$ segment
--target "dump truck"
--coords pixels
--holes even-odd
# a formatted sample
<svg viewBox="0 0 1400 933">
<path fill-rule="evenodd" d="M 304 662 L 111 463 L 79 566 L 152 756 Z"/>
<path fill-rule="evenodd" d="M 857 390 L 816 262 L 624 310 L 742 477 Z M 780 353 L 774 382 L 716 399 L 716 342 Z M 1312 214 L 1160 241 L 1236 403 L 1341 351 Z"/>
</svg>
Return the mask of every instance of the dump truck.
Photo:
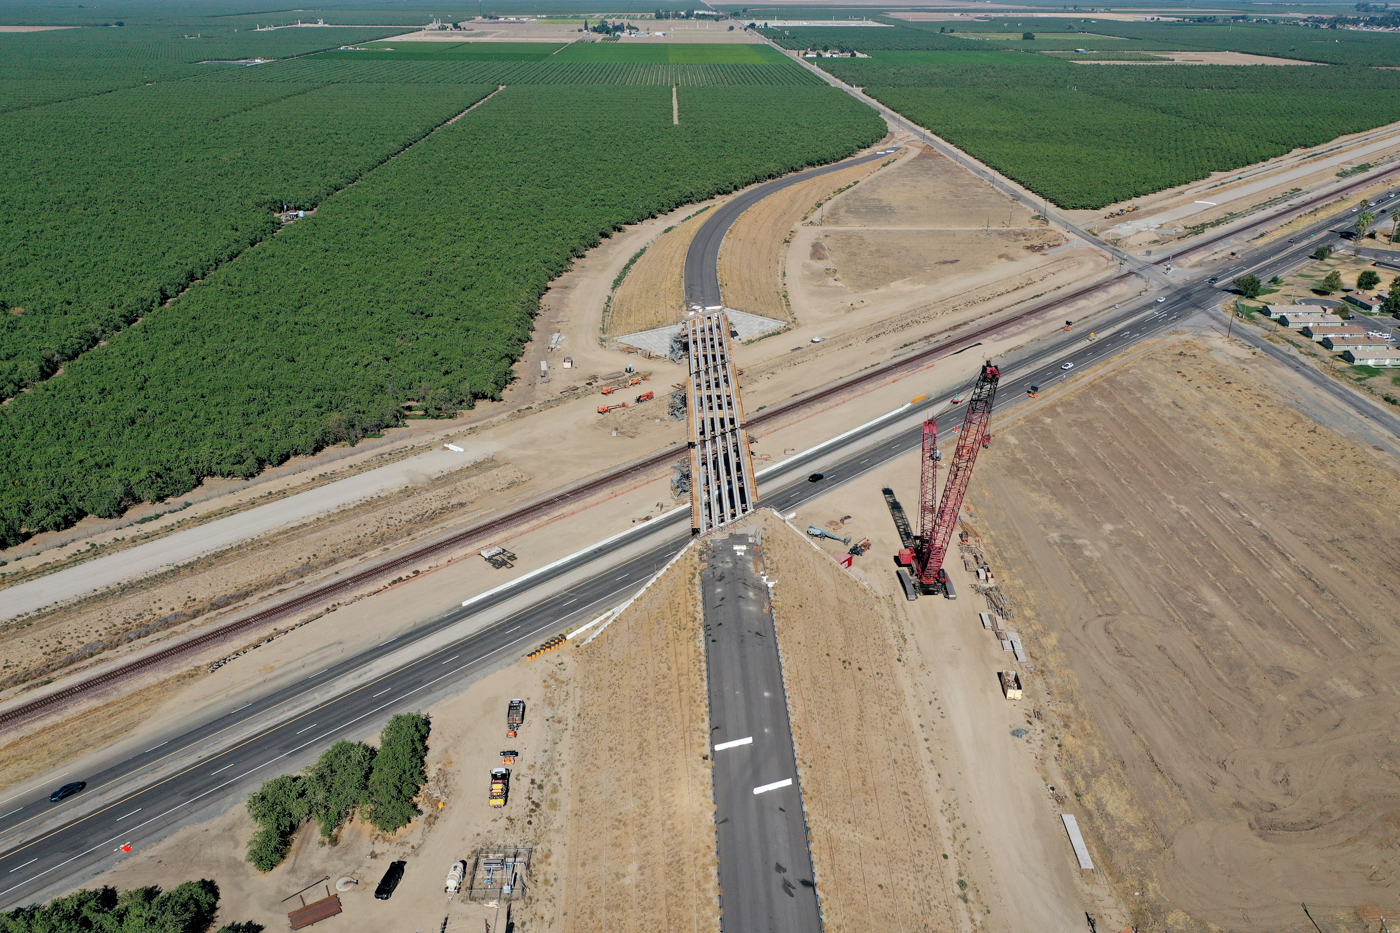
<svg viewBox="0 0 1400 933">
<path fill-rule="evenodd" d="M 509 701 L 507 716 L 507 738 L 515 738 L 519 729 L 523 724 L 525 715 L 526 705 L 523 699 L 516 698 Z"/>
<path fill-rule="evenodd" d="M 458 893 L 466 873 L 467 867 L 465 860 L 460 860 L 453 863 L 449 870 L 445 880 L 445 894 L 454 895 Z"/>
<path fill-rule="evenodd" d="M 492 769 L 490 786 L 489 805 L 494 808 L 501 808 L 505 806 L 508 798 L 510 774 L 510 770 L 503 767 Z"/>
</svg>

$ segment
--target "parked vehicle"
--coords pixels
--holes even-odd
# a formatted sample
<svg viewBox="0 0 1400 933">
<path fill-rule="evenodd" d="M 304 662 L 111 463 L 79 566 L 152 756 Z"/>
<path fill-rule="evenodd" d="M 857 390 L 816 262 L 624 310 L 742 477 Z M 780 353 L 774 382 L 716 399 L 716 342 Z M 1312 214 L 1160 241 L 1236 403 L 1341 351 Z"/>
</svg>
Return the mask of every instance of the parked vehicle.
<svg viewBox="0 0 1400 933">
<path fill-rule="evenodd" d="M 515 738 L 519 729 L 523 724 L 525 715 L 526 705 L 523 699 L 516 698 L 509 701 L 507 717 L 507 737 Z"/>
<path fill-rule="evenodd" d="M 406 865 L 405 861 L 399 860 L 391 863 L 375 890 L 375 898 L 381 900 L 388 900 L 393 894 L 402 879 Z"/>
<path fill-rule="evenodd" d="M 446 877 L 445 884 L 445 893 L 452 895 L 458 894 L 468 866 L 464 860 L 460 860 L 452 864 Z"/>
<path fill-rule="evenodd" d="M 497 768 L 491 770 L 491 779 L 489 801 L 489 805 L 494 808 L 503 808 L 507 802 L 509 790 L 510 770 L 506 768 Z"/>
</svg>

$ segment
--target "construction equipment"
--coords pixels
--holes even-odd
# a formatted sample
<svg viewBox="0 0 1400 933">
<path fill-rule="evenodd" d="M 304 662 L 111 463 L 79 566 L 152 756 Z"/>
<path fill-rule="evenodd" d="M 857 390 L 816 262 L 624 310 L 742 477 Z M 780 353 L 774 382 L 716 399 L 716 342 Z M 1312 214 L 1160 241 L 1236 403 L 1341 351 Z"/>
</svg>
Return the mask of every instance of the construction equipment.
<svg viewBox="0 0 1400 933">
<path fill-rule="evenodd" d="M 601 394 L 606 395 L 610 395 L 617 391 L 617 387 L 608 386 L 601 389 Z"/>
<path fill-rule="evenodd" d="M 907 569 L 922 595 L 942 595 L 953 599 L 953 590 L 942 564 L 953 535 L 978 452 L 986 435 L 1000 376 L 999 369 L 987 360 L 970 394 L 965 416 L 960 428 L 952 464 L 945 482 L 941 502 L 937 496 L 937 471 L 942 459 L 938 448 L 936 420 L 925 421 L 923 435 L 920 498 L 920 531 L 912 546 L 902 548 L 896 562 Z"/>
<path fill-rule="evenodd" d="M 597 410 L 599 414 L 605 415 L 616 409 L 624 409 L 629 407 L 628 403 L 624 403 L 608 406 L 609 405 L 599 406 Z"/>
<path fill-rule="evenodd" d="M 468 866 L 464 860 L 459 860 L 452 864 L 445 880 L 445 893 L 453 895 L 458 894 Z"/>
<path fill-rule="evenodd" d="M 494 808 L 503 808 L 508 800 L 510 773 L 510 769 L 504 767 L 492 769 L 488 804 Z"/>
<path fill-rule="evenodd" d="M 1034 398 L 1038 397 L 1038 385 L 1030 385 L 1027 393 L 1029 397 Z"/>
<path fill-rule="evenodd" d="M 514 764 L 518 755 L 518 750 L 504 750 L 499 753 L 503 764 Z"/>
<path fill-rule="evenodd" d="M 518 730 L 523 724 L 526 706 L 524 699 L 515 698 L 509 702 L 507 716 L 507 738 L 516 738 Z"/>
<path fill-rule="evenodd" d="M 635 403 L 640 403 L 652 400 L 655 398 L 655 391 L 649 391 L 637 396 L 635 399 Z"/>
<path fill-rule="evenodd" d="M 863 556 L 868 551 L 871 546 L 871 542 L 869 538 L 865 538 L 860 541 L 852 545 L 848 550 L 848 554 L 855 557 Z"/>
<path fill-rule="evenodd" d="M 515 554 L 503 546 L 494 546 L 483 550 L 478 553 L 495 569 L 507 569 L 513 567 L 513 562 L 518 559 Z"/>
<path fill-rule="evenodd" d="M 849 545 L 852 539 L 848 537 L 843 539 L 815 525 L 810 525 L 807 531 L 809 536 L 820 539 L 826 538 L 837 542 L 843 545 Z"/>
<path fill-rule="evenodd" d="M 555 635 L 545 641 L 527 655 L 527 658 L 532 660 L 544 654 L 557 649 L 566 643 L 567 637 L 563 635 Z"/>
</svg>

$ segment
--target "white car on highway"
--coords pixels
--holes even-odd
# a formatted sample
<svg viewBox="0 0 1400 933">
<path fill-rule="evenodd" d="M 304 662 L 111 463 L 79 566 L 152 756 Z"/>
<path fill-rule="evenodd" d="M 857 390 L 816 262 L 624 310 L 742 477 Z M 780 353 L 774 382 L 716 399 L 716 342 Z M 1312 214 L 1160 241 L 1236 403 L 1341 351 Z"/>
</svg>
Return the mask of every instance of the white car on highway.
<svg viewBox="0 0 1400 933">
<path fill-rule="evenodd" d="M 1065 362 L 1061 367 L 1062 370 L 1071 370 L 1076 365 L 1072 362 Z"/>
</svg>

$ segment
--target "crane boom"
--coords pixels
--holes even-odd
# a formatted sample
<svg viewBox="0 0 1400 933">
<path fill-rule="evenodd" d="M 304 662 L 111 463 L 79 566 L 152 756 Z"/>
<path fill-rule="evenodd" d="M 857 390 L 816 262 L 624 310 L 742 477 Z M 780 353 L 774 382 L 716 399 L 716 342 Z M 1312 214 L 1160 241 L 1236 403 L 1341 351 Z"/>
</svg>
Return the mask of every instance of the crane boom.
<svg viewBox="0 0 1400 933">
<path fill-rule="evenodd" d="M 1000 375 L 998 368 L 987 360 L 971 392 L 949 473 L 945 482 L 941 501 L 937 498 L 936 476 L 941 457 L 937 444 L 937 423 L 931 418 L 924 424 L 920 498 L 920 530 L 913 547 L 901 552 L 900 562 L 910 565 L 911 574 L 925 593 L 945 592 L 945 577 L 942 566 L 971 477 L 977 454 L 984 444 Z"/>
</svg>

